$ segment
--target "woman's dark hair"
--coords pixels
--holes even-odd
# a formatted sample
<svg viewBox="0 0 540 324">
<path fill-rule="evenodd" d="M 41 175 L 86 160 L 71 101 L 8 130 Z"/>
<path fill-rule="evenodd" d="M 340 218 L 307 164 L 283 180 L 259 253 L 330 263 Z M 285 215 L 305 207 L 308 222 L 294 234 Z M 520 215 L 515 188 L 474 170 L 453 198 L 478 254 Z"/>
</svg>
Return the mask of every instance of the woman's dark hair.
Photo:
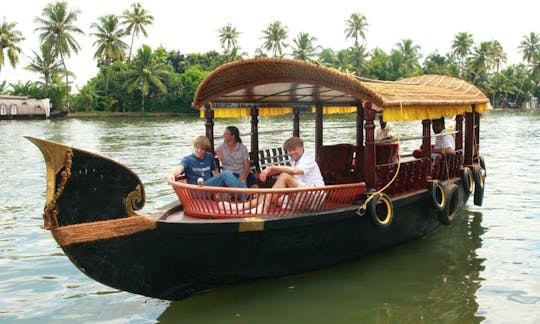
<svg viewBox="0 0 540 324">
<path fill-rule="evenodd" d="M 226 128 L 231 134 L 231 135 L 235 137 L 235 141 L 239 143 L 242 143 L 242 141 L 240 137 L 239 129 L 237 127 L 233 126 L 227 126 Z"/>
</svg>

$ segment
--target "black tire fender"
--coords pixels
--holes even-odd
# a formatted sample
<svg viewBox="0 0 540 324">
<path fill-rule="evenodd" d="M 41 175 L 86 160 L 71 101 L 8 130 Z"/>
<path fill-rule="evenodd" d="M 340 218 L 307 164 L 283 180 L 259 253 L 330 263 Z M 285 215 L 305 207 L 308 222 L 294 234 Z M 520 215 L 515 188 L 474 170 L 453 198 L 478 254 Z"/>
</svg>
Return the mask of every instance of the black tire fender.
<svg viewBox="0 0 540 324">
<path fill-rule="evenodd" d="M 366 210 L 370 219 L 375 225 L 383 228 L 388 227 L 392 223 L 393 217 L 393 204 L 390 198 L 387 194 L 383 193 L 376 193 L 368 203 Z"/>
<path fill-rule="evenodd" d="M 473 167 L 472 170 L 475 185 L 474 188 L 474 205 L 481 206 L 483 202 L 484 190 L 485 182 L 484 173 L 483 173 L 481 168 L 479 167 Z"/>
<path fill-rule="evenodd" d="M 462 184 L 466 197 L 468 198 L 470 194 L 474 193 L 474 180 L 473 173 L 469 167 L 464 167 L 461 172 L 461 176 Z"/>
<path fill-rule="evenodd" d="M 459 201 L 459 197 L 458 188 L 455 184 L 451 183 L 446 186 L 445 190 L 446 194 L 446 202 L 444 208 L 440 211 L 437 212 L 437 217 L 440 223 L 444 225 L 448 225 L 452 223 L 455 219 L 459 211 L 458 207 Z"/>
<path fill-rule="evenodd" d="M 428 190 L 429 198 L 432 204 L 432 205 L 436 211 L 440 211 L 443 210 L 446 204 L 446 195 L 444 187 L 440 181 L 436 180 L 432 181 Z"/>
</svg>

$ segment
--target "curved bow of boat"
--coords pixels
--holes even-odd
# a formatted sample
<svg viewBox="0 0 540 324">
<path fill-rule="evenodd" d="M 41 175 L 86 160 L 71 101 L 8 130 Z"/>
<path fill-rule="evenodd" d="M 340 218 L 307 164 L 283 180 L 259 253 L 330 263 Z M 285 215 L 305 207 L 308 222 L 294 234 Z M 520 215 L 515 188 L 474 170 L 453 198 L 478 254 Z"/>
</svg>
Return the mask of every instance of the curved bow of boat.
<svg viewBox="0 0 540 324">
<path fill-rule="evenodd" d="M 135 211 L 144 207 L 145 193 L 143 185 L 137 175 L 124 165 L 101 155 L 59 143 L 28 136 L 26 138 L 37 146 L 43 154 L 46 165 L 47 182 L 46 205 L 44 215 L 45 227 L 49 229 L 64 226 L 122 218 L 136 215 Z"/>
</svg>

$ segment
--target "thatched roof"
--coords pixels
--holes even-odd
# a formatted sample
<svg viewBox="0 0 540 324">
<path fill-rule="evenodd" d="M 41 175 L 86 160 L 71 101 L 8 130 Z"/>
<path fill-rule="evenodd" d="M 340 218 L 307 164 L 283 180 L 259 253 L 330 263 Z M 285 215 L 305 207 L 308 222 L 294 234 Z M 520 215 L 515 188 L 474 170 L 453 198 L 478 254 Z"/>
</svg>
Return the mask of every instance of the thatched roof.
<svg viewBox="0 0 540 324">
<path fill-rule="evenodd" d="M 454 114 L 460 111 L 470 111 L 473 104 L 482 111 L 487 109 L 488 99 L 477 87 L 463 80 L 447 76 L 431 75 L 410 78 L 394 82 L 384 82 L 357 78 L 352 75 L 318 65 L 297 60 L 274 58 L 256 58 L 237 61 L 221 66 L 206 77 L 201 83 L 194 97 L 193 106 L 198 109 L 209 103 L 218 104 L 243 104 L 273 106 L 296 105 L 353 106 L 363 101 L 368 101 L 384 110 L 389 120 L 398 119 L 420 119 L 437 115 Z M 400 111 L 390 112 L 396 109 Z"/>
</svg>

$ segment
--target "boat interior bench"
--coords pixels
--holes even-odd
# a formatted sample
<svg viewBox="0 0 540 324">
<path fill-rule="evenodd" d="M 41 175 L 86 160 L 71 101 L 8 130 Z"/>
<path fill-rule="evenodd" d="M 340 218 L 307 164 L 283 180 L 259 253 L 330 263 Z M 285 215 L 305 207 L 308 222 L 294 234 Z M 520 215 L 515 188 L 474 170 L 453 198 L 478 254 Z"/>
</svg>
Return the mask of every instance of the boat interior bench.
<svg viewBox="0 0 540 324">
<path fill-rule="evenodd" d="M 256 151 L 258 152 L 250 152 L 250 160 L 251 170 L 254 175 L 259 182 L 259 186 L 267 188 L 273 185 L 278 174 L 274 174 L 268 179 L 264 183 L 260 179 L 260 173 L 266 168 L 270 166 L 280 165 L 284 165 L 291 166 L 291 159 L 281 146 L 277 148 L 272 148 Z"/>
</svg>

